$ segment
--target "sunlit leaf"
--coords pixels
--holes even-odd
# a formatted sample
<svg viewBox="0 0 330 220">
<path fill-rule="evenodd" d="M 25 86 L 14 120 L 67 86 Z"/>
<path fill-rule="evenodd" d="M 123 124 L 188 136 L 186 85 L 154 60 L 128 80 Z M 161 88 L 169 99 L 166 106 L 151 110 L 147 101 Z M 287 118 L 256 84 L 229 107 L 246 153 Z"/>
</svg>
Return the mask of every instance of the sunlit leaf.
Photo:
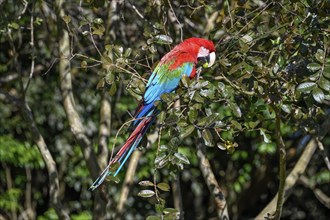
<svg viewBox="0 0 330 220">
<path fill-rule="evenodd" d="M 205 145 L 208 146 L 212 146 L 210 147 L 214 146 L 213 140 L 213 136 L 211 132 L 207 129 L 203 129 L 202 134 L 202 136 L 204 140 Z"/>
<path fill-rule="evenodd" d="M 107 176 L 106 179 L 111 182 L 114 182 L 118 184 L 120 181 L 121 180 L 117 177 L 110 175 L 111 176 Z"/>
<path fill-rule="evenodd" d="M 307 67 L 310 71 L 314 72 L 318 70 L 322 67 L 319 63 L 311 63 L 307 65 Z"/>
<path fill-rule="evenodd" d="M 175 153 L 174 155 L 178 160 L 179 158 L 179 161 L 185 164 L 190 164 L 190 162 L 188 158 L 184 155 L 180 153 Z"/>
<path fill-rule="evenodd" d="M 148 198 L 154 196 L 155 194 L 156 193 L 152 190 L 143 190 L 141 191 L 137 194 L 137 195 L 144 198 Z"/>
<path fill-rule="evenodd" d="M 167 183 L 161 182 L 163 183 L 159 183 L 157 184 L 157 188 L 158 188 L 163 191 L 170 191 L 170 187 Z"/>
<path fill-rule="evenodd" d="M 141 180 L 138 184 L 141 186 L 154 186 L 154 183 L 150 181 L 146 180 L 142 181 Z"/>
<path fill-rule="evenodd" d="M 241 111 L 239 107 L 236 103 L 232 102 L 229 102 L 228 104 L 233 113 L 236 117 L 241 117 L 242 115 Z"/>
<path fill-rule="evenodd" d="M 179 211 L 173 208 L 166 208 L 163 210 L 164 214 L 173 213 L 178 213 Z"/>
<path fill-rule="evenodd" d="M 221 150 L 226 150 L 227 149 L 224 143 L 219 143 L 221 142 L 217 143 L 217 147 Z"/>
<path fill-rule="evenodd" d="M 62 18 L 63 19 L 66 24 L 67 22 L 67 24 L 71 22 L 71 16 L 67 15 L 63 15 Z"/>
<path fill-rule="evenodd" d="M 314 82 L 306 82 L 304 83 L 303 83 L 297 86 L 299 87 L 295 88 L 298 89 L 296 90 L 304 93 L 309 92 L 316 86 L 316 83 Z"/>
<path fill-rule="evenodd" d="M 121 163 L 117 162 L 113 164 L 109 167 L 109 172 L 116 172 L 120 165 L 120 164 Z"/>
<path fill-rule="evenodd" d="M 324 100 L 324 93 L 320 88 L 316 87 L 315 87 L 312 92 L 312 95 L 315 101 L 319 103 L 322 103 Z"/>
<path fill-rule="evenodd" d="M 173 42 L 172 38 L 170 36 L 166 35 L 158 35 L 154 37 L 153 40 L 155 43 L 162 44 L 172 44 Z"/>
<path fill-rule="evenodd" d="M 315 54 L 315 58 L 321 63 L 323 63 L 325 58 L 324 55 L 324 51 L 321 49 L 317 49 L 317 52 Z"/>
<path fill-rule="evenodd" d="M 320 87 L 326 91 L 330 91 L 330 78 L 329 80 L 326 78 L 321 78 L 318 83 L 319 87 Z"/>
<path fill-rule="evenodd" d="M 112 96 L 116 93 L 117 89 L 116 83 L 113 83 L 110 88 L 109 93 L 110 96 Z"/>
<path fill-rule="evenodd" d="M 190 125 L 182 129 L 180 134 L 180 138 L 183 139 L 188 136 L 194 131 L 195 127 L 192 125 Z"/>
<path fill-rule="evenodd" d="M 261 128 L 260 131 L 260 133 L 263 137 L 264 142 L 267 143 L 271 143 L 271 136 L 268 134 L 267 134 L 265 129 Z"/>
</svg>

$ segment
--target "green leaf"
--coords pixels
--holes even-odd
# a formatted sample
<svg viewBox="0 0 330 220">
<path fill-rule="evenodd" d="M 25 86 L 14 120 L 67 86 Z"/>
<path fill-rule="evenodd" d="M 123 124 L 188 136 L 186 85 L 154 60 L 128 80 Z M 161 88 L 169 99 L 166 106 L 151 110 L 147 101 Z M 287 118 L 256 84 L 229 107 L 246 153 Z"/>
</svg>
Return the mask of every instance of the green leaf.
<svg viewBox="0 0 330 220">
<path fill-rule="evenodd" d="M 198 115 L 198 111 L 196 109 L 192 108 L 191 108 L 188 113 L 188 118 L 191 123 L 194 123 L 196 120 Z"/>
<path fill-rule="evenodd" d="M 129 57 L 132 51 L 132 49 L 131 48 L 127 48 L 124 54 L 124 57 Z"/>
<path fill-rule="evenodd" d="M 100 18 L 95 18 L 93 21 L 94 23 L 99 24 L 103 24 L 103 20 Z"/>
<path fill-rule="evenodd" d="M 178 213 L 179 211 L 173 208 L 166 208 L 163 210 L 164 214 L 173 213 Z"/>
<path fill-rule="evenodd" d="M 304 83 L 303 83 L 297 86 L 297 91 L 304 93 L 310 92 L 316 85 L 316 83 L 314 82 L 306 82 Z"/>
<path fill-rule="evenodd" d="M 219 118 L 219 114 L 218 113 L 214 113 L 210 115 L 207 117 L 207 126 L 210 126 L 216 122 Z"/>
<path fill-rule="evenodd" d="M 146 180 L 142 181 L 141 180 L 138 184 L 141 186 L 154 186 L 154 183 L 150 181 Z"/>
<path fill-rule="evenodd" d="M 112 96 L 116 93 L 117 89 L 116 83 L 113 83 L 110 88 L 109 93 L 110 96 Z"/>
<path fill-rule="evenodd" d="M 167 103 L 171 103 L 173 100 L 172 95 L 171 97 L 170 93 L 163 93 L 160 98 L 162 98 L 160 99 Z"/>
<path fill-rule="evenodd" d="M 167 155 L 164 153 L 160 155 L 155 158 L 155 165 L 157 169 L 160 169 L 167 165 L 168 159 Z"/>
<path fill-rule="evenodd" d="M 183 139 L 188 136 L 194 131 L 195 127 L 192 125 L 188 125 L 187 127 L 183 128 L 180 135 L 180 139 Z"/>
<path fill-rule="evenodd" d="M 241 130 L 242 128 L 241 124 L 237 121 L 236 120 L 232 120 L 231 122 L 235 127 L 236 129 Z"/>
<path fill-rule="evenodd" d="M 181 79 L 181 81 L 184 86 L 184 87 L 188 88 L 190 86 L 191 82 L 191 81 L 188 76 L 184 75 Z"/>
<path fill-rule="evenodd" d="M 106 74 L 105 79 L 106 83 L 110 85 L 113 83 L 114 83 L 115 77 L 115 75 L 110 71 Z"/>
<path fill-rule="evenodd" d="M 232 67 L 228 73 L 230 75 L 238 71 L 238 70 L 242 70 L 244 65 L 246 64 L 244 61 L 240 63 L 235 65 L 235 66 Z"/>
<path fill-rule="evenodd" d="M 157 188 L 158 188 L 163 191 L 170 191 L 170 187 L 167 183 L 161 182 L 163 183 L 159 183 L 157 184 Z"/>
<path fill-rule="evenodd" d="M 308 69 L 313 72 L 317 71 L 317 70 L 321 69 L 322 66 L 318 63 L 311 63 L 307 65 L 307 69 Z"/>
<path fill-rule="evenodd" d="M 173 125 L 177 123 L 179 119 L 178 116 L 177 116 L 173 114 L 169 116 L 165 121 L 165 123 L 169 126 Z"/>
<path fill-rule="evenodd" d="M 86 68 L 87 66 L 87 62 L 86 61 L 82 61 L 80 64 L 80 65 L 82 68 Z"/>
<path fill-rule="evenodd" d="M 315 58 L 321 63 L 325 62 L 324 61 L 324 57 L 325 59 L 324 55 L 324 51 L 321 49 L 317 49 L 317 52 L 315 54 Z"/>
<path fill-rule="evenodd" d="M 329 79 L 330 79 L 330 65 L 328 64 L 324 67 L 323 71 L 323 75 Z"/>
<path fill-rule="evenodd" d="M 198 121 L 197 125 L 200 127 L 202 127 L 206 126 L 208 120 L 208 116 L 207 116 L 205 117 L 204 117 Z"/>
<path fill-rule="evenodd" d="M 14 28 L 12 29 L 18 30 L 20 26 L 19 25 L 19 24 L 15 22 L 11 22 L 10 25 L 10 27 Z"/>
<path fill-rule="evenodd" d="M 245 43 L 249 44 L 250 43 L 254 40 L 253 39 L 250 35 L 247 34 L 240 38 L 240 40 L 241 40 Z"/>
<path fill-rule="evenodd" d="M 155 43 L 162 44 L 172 44 L 173 42 L 172 38 L 170 36 L 166 35 L 158 35 L 154 37 L 153 40 Z"/>
<path fill-rule="evenodd" d="M 248 127 L 252 129 L 256 128 L 257 126 L 260 122 L 261 121 L 257 120 L 255 121 L 249 121 L 248 123 Z"/>
<path fill-rule="evenodd" d="M 120 164 L 121 163 L 117 162 L 115 163 L 111 165 L 110 164 L 109 171 L 109 172 L 113 172 L 112 173 L 117 171 L 118 167 L 119 169 Z"/>
<path fill-rule="evenodd" d="M 214 146 L 213 140 L 213 136 L 211 132 L 207 129 L 204 129 L 202 132 L 202 136 L 204 140 L 204 142 L 206 146 L 210 146 L 210 147 Z"/>
<path fill-rule="evenodd" d="M 120 181 L 121 180 L 117 177 L 113 176 L 109 175 L 111 176 L 106 177 L 107 180 L 113 182 L 115 182 L 117 185 Z"/>
<path fill-rule="evenodd" d="M 292 107 L 293 106 L 289 105 L 283 104 L 282 106 L 281 104 L 281 109 L 285 112 L 289 114 L 291 113 Z"/>
<path fill-rule="evenodd" d="M 148 220 L 161 220 L 161 218 L 157 216 L 149 216 L 145 219 Z"/>
<path fill-rule="evenodd" d="M 324 94 L 323 90 L 319 89 L 321 88 L 315 87 L 312 92 L 312 95 L 315 101 L 319 103 L 322 103 L 323 102 L 325 97 Z"/>
<path fill-rule="evenodd" d="M 70 23 L 71 21 L 71 16 L 67 15 L 63 15 L 62 18 L 66 24 Z"/>
<path fill-rule="evenodd" d="M 218 141 L 217 146 L 220 150 L 227 150 L 226 145 L 224 143 L 219 142 Z"/>
<path fill-rule="evenodd" d="M 318 85 L 318 86 L 325 90 L 326 91 L 330 91 L 330 81 L 327 79 L 323 77 L 319 80 Z"/>
<path fill-rule="evenodd" d="M 232 102 L 229 102 L 228 104 L 230 109 L 232 110 L 233 114 L 237 117 L 241 117 L 242 115 L 241 111 L 239 107 L 236 103 Z"/>
<path fill-rule="evenodd" d="M 265 143 L 271 143 L 271 136 L 268 134 L 267 134 L 265 129 L 261 128 L 260 129 L 260 133 L 263 137 Z"/>
<path fill-rule="evenodd" d="M 155 192 L 152 190 L 141 190 L 137 195 L 144 198 L 149 198 L 155 195 Z"/>
<path fill-rule="evenodd" d="M 174 156 L 181 162 L 185 164 L 190 164 L 190 162 L 188 158 L 184 155 L 180 153 L 175 153 Z"/>
</svg>

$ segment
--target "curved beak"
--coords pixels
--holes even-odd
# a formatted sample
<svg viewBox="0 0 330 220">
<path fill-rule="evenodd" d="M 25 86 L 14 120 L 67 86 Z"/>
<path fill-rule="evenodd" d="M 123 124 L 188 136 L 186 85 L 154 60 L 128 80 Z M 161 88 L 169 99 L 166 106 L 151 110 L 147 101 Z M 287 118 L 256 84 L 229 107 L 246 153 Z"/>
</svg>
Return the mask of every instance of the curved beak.
<svg viewBox="0 0 330 220">
<path fill-rule="evenodd" d="M 209 55 L 209 62 L 207 67 L 210 67 L 214 64 L 216 56 L 215 58 L 215 52 L 211 52 Z"/>
<path fill-rule="evenodd" d="M 205 63 L 203 65 L 204 68 L 208 68 L 212 66 L 214 64 L 215 60 L 215 52 L 213 52 L 211 53 L 206 56 L 201 58 L 202 59 L 203 59 Z"/>
</svg>

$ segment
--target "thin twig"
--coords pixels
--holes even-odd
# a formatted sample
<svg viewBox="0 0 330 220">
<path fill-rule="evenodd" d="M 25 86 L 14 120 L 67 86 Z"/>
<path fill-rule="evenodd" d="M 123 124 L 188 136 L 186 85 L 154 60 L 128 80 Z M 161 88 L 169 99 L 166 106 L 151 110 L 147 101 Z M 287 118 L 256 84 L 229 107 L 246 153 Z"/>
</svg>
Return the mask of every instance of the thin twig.
<svg viewBox="0 0 330 220">
<path fill-rule="evenodd" d="M 30 21 L 30 45 L 32 50 L 31 57 L 31 65 L 30 72 L 27 84 L 26 85 L 24 91 L 24 93 L 25 95 L 29 87 L 31 81 L 33 77 L 35 65 L 35 51 L 34 34 L 34 21 L 35 5 L 35 1 L 32 1 L 32 11 Z"/>
<path fill-rule="evenodd" d="M 318 146 L 318 147 L 321 152 L 321 154 L 323 158 L 328 169 L 329 171 L 330 169 L 330 163 L 329 158 L 326 153 L 324 149 L 323 143 L 320 141 L 320 138 L 316 138 L 316 139 Z"/>
<path fill-rule="evenodd" d="M 168 3 L 173 14 L 179 26 L 180 30 L 181 42 L 183 41 L 183 30 L 182 25 L 178 18 L 177 17 L 173 8 L 171 4 L 170 0 L 168 0 Z"/>
</svg>

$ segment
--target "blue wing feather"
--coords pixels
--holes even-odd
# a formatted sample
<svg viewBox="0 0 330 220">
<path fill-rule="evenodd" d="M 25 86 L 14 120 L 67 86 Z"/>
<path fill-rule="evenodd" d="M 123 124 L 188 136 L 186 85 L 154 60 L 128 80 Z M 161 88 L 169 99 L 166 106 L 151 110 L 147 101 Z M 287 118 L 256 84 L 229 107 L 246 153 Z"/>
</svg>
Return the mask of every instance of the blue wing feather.
<svg viewBox="0 0 330 220">
<path fill-rule="evenodd" d="M 144 104 L 147 104 L 152 103 L 157 100 L 160 100 L 160 96 L 164 93 L 168 93 L 171 92 L 178 86 L 181 79 L 183 75 L 191 76 L 190 75 L 193 69 L 193 63 L 187 62 L 180 66 L 174 71 L 179 71 L 180 73 L 179 77 L 172 77 L 171 72 L 174 70 L 170 70 L 166 65 L 165 69 L 158 66 L 153 73 L 148 82 L 144 96 Z"/>
</svg>

